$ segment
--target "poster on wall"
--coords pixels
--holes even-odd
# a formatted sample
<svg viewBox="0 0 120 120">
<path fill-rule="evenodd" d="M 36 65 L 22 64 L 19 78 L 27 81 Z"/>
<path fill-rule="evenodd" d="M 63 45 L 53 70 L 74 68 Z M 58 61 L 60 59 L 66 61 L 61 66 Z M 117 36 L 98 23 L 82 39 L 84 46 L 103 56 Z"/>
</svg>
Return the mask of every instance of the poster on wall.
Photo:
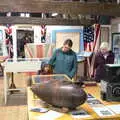
<svg viewBox="0 0 120 120">
<path fill-rule="evenodd" d="M 29 43 L 33 43 L 34 41 L 34 31 L 32 30 L 19 30 L 19 28 L 16 32 L 17 34 L 16 38 L 17 36 L 17 57 L 20 58 L 24 58 L 25 56 L 25 48 L 24 50 L 25 45 Z"/>
<path fill-rule="evenodd" d="M 63 44 L 66 39 L 70 39 L 74 42 L 73 43 L 72 49 L 76 52 L 78 53 L 80 49 L 80 33 L 78 32 L 57 32 L 56 35 L 56 48 L 58 48 L 62 47 Z"/>
</svg>

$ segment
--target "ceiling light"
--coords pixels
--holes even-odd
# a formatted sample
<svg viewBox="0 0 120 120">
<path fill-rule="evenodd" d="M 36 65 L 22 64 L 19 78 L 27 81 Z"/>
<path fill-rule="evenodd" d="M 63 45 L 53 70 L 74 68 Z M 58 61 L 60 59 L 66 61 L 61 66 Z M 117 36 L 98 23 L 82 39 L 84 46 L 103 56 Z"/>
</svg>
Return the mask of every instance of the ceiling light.
<svg viewBox="0 0 120 120">
<path fill-rule="evenodd" d="M 30 14 L 28 13 L 27 12 L 25 16 L 27 17 L 30 17 Z"/>
<path fill-rule="evenodd" d="M 11 15 L 11 12 L 7 12 L 6 15 L 8 17 L 12 16 Z"/>
<path fill-rule="evenodd" d="M 20 17 L 25 17 L 25 13 L 20 13 Z"/>
<path fill-rule="evenodd" d="M 57 13 L 52 13 L 52 16 L 57 16 L 59 14 Z"/>
</svg>

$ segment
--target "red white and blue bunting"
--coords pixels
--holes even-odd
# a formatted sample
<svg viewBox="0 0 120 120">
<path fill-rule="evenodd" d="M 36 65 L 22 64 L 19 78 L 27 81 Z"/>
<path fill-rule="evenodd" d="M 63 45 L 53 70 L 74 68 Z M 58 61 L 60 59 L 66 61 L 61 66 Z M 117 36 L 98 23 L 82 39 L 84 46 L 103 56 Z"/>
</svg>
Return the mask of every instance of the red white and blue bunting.
<svg viewBox="0 0 120 120">
<path fill-rule="evenodd" d="M 5 31 L 6 37 L 6 44 L 8 55 L 11 59 L 13 56 L 13 44 L 12 33 L 12 29 L 11 25 L 7 24 L 6 27 Z"/>
<path fill-rule="evenodd" d="M 46 41 L 46 32 L 47 30 L 46 25 L 41 25 L 41 43 L 45 43 Z"/>
</svg>

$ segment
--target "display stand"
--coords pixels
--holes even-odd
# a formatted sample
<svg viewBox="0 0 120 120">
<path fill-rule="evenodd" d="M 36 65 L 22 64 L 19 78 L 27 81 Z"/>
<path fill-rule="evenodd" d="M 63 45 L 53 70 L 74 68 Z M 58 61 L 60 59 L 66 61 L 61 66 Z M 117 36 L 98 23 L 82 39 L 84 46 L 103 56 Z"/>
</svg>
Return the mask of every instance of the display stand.
<svg viewBox="0 0 120 120">
<path fill-rule="evenodd" d="M 77 55 L 78 59 L 80 57 L 84 58 L 84 66 L 85 70 L 84 73 L 84 77 L 87 77 L 87 72 L 88 72 L 86 68 L 88 67 L 87 59 L 92 55 L 92 52 L 83 51 L 81 52 Z"/>
<path fill-rule="evenodd" d="M 82 78 L 86 81 L 84 81 L 85 85 L 90 86 L 95 86 L 96 84 L 96 82 L 90 79 L 90 66 L 89 59 L 91 56 L 93 52 L 81 51 L 83 52 L 81 52 L 76 56 L 80 57 L 83 57 L 84 59 L 84 78 Z"/>
<path fill-rule="evenodd" d="M 4 101 L 6 105 L 7 101 L 7 98 L 8 92 L 13 91 L 20 90 L 24 88 L 16 88 L 14 81 L 14 73 L 21 72 L 36 72 L 41 69 L 40 66 L 41 66 L 41 62 L 40 60 L 36 58 L 32 59 L 33 58 L 29 59 L 28 58 L 26 59 L 19 59 L 15 60 L 11 59 L 6 60 L 5 64 L 4 65 Z M 9 87 L 9 82 L 11 78 L 11 87 Z M 10 79 L 9 73 L 12 73 L 12 75 Z"/>
</svg>

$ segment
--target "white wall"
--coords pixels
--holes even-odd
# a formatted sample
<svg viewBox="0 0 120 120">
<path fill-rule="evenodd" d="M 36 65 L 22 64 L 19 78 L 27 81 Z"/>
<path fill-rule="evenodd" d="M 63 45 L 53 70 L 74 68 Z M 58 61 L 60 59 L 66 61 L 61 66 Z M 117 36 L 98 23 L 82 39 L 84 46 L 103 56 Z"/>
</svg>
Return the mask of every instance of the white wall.
<svg viewBox="0 0 120 120">
<path fill-rule="evenodd" d="M 16 34 L 16 30 L 19 30 L 17 29 L 22 30 L 33 30 L 34 32 L 34 43 L 37 44 L 41 44 L 41 26 L 39 25 L 27 25 L 21 24 L 23 25 L 14 25 L 12 26 L 13 30 L 13 34 L 12 32 L 13 38 L 13 44 L 14 58 L 18 57 L 17 56 L 17 51 L 16 53 L 17 46 L 16 48 L 17 45 L 17 41 L 16 43 L 17 39 Z M 83 29 L 83 26 L 57 26 L 53 25 L 55 26 L 49 25 L 45 27 L 47 28 L 46 34 L 46 37 L 47 43 L 51 43 L 52 37 L 52 32 L 53 30 L 57 30 L 72 29 Z"/>
<path fill-rule="evenodd" d="M 47 25 L 46 28 L 47 29 L 46 34 L 46 42 L 51 42 L 52 38 L 52 35 L 51 34 L 53 30 L 58 30 L 71 29 L 83 29 L 83 26 L 66 26 L 62 25 L 64 26 L 60 26 L 54 25 L 55 26 L 51 25 Z M 36 25 L 33 26 L 34 32 L 34 43 L 36 44 L 40 44 L 41 42 L 41 26 L 39 25 L 36 26 Z"/>
<path fill-rule="evenodd" d="M 120 32 L 120 17 L 116 18 L 111 20 L 111 32 L 113 33 Z"/>
<path fill-rule="evenodd" d="M 47 28 L 46 37 L 46 42 L 49 42 L 47 43 L 51 42 L 52 38 L 52 34 L 51 36 L 53 30 L 58 30 L 71 29 L 83 29 L 83 26 L 63 26 L 65 25 L 61 26 L 59 26 L 53 25 L 55 26 L 51 25 L 47 25 L 46 28 Z M 37 43 L 41 43 L 41 26 L 34 26 L 34 33 L 35 31 L 34 38 L 35 38 L 34 42 Z"/>
</svg>

